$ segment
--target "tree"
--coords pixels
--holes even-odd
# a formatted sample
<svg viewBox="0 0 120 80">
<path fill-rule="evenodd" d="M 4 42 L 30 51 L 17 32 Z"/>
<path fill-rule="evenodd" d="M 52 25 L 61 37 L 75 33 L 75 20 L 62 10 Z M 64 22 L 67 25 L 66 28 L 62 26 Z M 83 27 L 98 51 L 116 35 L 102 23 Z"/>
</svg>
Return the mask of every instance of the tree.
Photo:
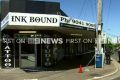
<svg viewBox="0 0 120 80">
<path fill-rule="evenodd" d="M 115 45 L 110 42 L 106 44 L 105 43 L 106 48 L 109 48 L 111 56 L 113 53 L 114 55 L 114 50 L 115 46 L 114 48 Z"/>
</svg>

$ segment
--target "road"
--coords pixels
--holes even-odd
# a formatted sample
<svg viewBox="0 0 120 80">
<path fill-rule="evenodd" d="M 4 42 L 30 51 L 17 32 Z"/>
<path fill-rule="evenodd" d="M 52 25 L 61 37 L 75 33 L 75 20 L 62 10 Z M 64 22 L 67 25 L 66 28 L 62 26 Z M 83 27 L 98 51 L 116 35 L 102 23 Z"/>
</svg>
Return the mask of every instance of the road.
<svg viewBox="0 0 120 80">
<path fill-rule="evenodd" d="M 116 77 L 118 78 L 112 79 L 113 80 L 120 80 L 120 77 Z"/>
<path fill-rule="evenodd" d="M 115 65 L 118 69 L 117 73 L 114 74 L 113 75 L 104 78 L 104 79 L 101 79 L 101 80 L 120 80 L 120 63 L 116 61 L 118 61 L 118 55 L 116 51 L 115 54 L 112 57 L 113 59 L 115 59 L 113 60 L 114 61 Z M 114 60 L 115 60 L 115 61 Z"/>
<path fill-rule="evenodd" d="M 114 53 L 113 58 L 117 60 L 118 61 L 119 60 L 118 57 L 118 53 L 116 51 L 115 54 Z M 119 71 L 117 72 L 119 77 L 112 79 L 113 80 L 120 80 L 120 68 L 119 66 Z M 119 63 L 119 65 L 120 65 L 120 64 Z M 117 75 L 117 74 L 116 73 L 116 75 Z"/>
</svg>

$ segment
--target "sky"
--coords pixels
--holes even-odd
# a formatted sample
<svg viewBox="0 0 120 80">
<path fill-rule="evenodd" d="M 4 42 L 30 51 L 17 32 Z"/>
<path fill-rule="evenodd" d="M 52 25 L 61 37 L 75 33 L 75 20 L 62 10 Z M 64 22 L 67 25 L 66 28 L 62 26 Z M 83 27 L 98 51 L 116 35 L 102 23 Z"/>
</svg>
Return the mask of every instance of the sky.
<svg viewBox="0 0 120 80">
<path fill-rule="evenodd" d="M 75 18 L 87 21 L 93 22 L 97 24 L 97 0 L 40 0 L 43 1 L 49 1 L 56 2 L 60 2 L 61 9 L 69 16 Z M 114 37 L 116 36 L 120 36 L 120 0 L 103 0 L 103 31 L 104 31 L 108 34 Z"/>
</svg>

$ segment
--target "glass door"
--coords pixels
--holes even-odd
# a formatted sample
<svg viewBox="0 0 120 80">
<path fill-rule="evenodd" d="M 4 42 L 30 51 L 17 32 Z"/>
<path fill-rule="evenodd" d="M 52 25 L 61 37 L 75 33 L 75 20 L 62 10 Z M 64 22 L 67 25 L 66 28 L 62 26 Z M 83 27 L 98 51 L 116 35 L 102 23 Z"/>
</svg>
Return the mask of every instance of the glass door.
<svg viewBox="0 0 120 80">
<path fill-rule="evenodd" d="M 34 44 L 28 44 L 27 40 L 29 39 L 27 38 L 23 38 L 25 39 L 25 43 L 19 43 L 19 56 L 20 54 L 19 58 L 20 62 L 19 64 L 21 68 L 31 68 L 36 67 L 36 62 L 37 64 L 36 59 L 36 53 L 37 55 L 36 45 Z"/>
</svg>

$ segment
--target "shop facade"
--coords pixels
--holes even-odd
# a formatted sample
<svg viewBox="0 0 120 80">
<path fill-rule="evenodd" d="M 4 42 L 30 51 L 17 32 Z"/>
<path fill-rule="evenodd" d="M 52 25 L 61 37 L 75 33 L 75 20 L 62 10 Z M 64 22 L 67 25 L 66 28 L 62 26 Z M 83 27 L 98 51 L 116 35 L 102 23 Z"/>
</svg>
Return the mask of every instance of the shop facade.
<svg viewBox="0 0 120 80">
<path fill-rule="evenodd" d="M 21 68 L 40 67 L 49 67 L 53 66 L 58 62 L 64 58 L 76 56 L 89 51 L 93 51 L 94 47 L 95 41 L 94 42 L 95 36 L 96 28 L 94 23 L 89 22 L 76 19 L 68 17 L 64 12 L 60 10 L 60 4 L 55 2 L 47 2 L 39 1 L 41 7 L 43 3 L 44 4 L 43 11 L 40 8 L 41 12 L 36 8 L 39 7 L 34 5 L 33 4 L 33 3 L 38 5 L 38 1 L 34 1 L 30 0 L 32 1 L 24 2 L 19 1 L 22 3 L 20 4 L 25 3 L 24 6 L 25 4 L 27 10 L 19 12 L 20 11 L 15 11 L 16 9 L 12 10 L 14 11 L 9 10 L 6 15 L 2 14 L 3 19 L 1 20 L 2 44 L 2 67 L 5 68 L 15 68 L 19 67 Z M 48 7 L 52 5 L 57 6 L 58 9 L 52 9 Z M 35 11 L 30 8 L 30 5 L 33 5 L 34 10 L 35 8 L 36 10 Z M 20 10 L 24 9 L 22 5 L 22 8 L 19 7 Z M 11 0 L 11 4 L 15 0 Z"/>
</svg>

